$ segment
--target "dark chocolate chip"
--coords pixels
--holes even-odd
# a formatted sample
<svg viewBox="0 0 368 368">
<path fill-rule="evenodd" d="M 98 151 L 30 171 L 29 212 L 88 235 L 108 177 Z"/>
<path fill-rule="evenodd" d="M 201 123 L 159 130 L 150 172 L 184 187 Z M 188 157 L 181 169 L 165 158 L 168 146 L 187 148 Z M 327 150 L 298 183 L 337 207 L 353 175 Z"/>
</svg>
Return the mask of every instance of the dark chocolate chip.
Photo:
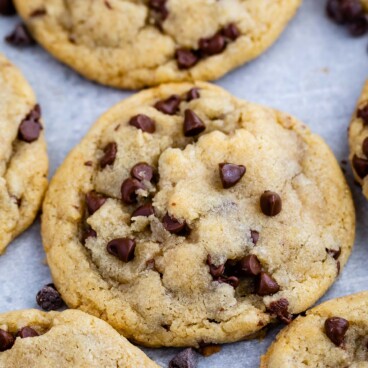
<svg viewBox="0 0 368 368">
<path fill-rule="evenodd" d="M 366 104 L 366 105 L 358 109 L 357 113 L 357 117 L 363 120 L 364 125 L 368 125 L 368 104 Z"/>
<path fill-rule="evenodd" d="M 349 327 L 349 323 L 346 319 L 339 317 L 330 317 L 332 318 L 328 318 L 325 322 L 325 332 L 329 339 L 337 346 L 342 346 L 343 344 L 345 335 Z"/>
<path fill-rule="evenodd" d="M 149 0 L 149 7 L 157 13 L 159 14 L 160 18 L 158 22 L 159 23 L 160 23 L 166 19 L 168 17 L 169 13 L 167 8 L 166 5 L 167 0 Z"/>
<path fill-rule="evenodd" d="M 362 146 L 362 150 L 365 156 L 368 158 L 368 137 L 364 139 Z"/>
<path fill-rule="evenodd" d="M 184 115 L 184 135 L 187 137 L 192 137 L 198 135 L 203 132 L 206 128 L 205 124 L 203 122 L 192 110 L 188 109 L 186 109 Z"/>
<path fill-rule="evenodd" d="M 101 194 L 100 194 L 95 191 L 90 191 L 92 192 L 87 193 L 85 197 L 87 208 L 89 215 L 92 215 L 99 209 L 103 206 L 107 199 L 106 197 Z"/>
<path fill-rule="evenodd" d="M 288 300 L 284 298 L 282 298 L 276 301 L 272 302 L 271 302 L 267 309 L 268 309 L 268 311 L 277 316 L 278 319 L 283 322 L 287 324 L 289 324 L 292 320 L 292 314 L 290 314 L 288 310 L 289 304 Z"/>
<path fill-rule="evenodd" d="M 125 204 L 132 204 L 136 203 L 137 199 L 137 194 L 136 192 L 140 189 L 144 189 L 144 185 L 138 180 L 137 179 L 127 178 L 123 183 L 121 187 L 121 191 L 122 199 Z"/>
<path fill-rule="evenodd" d="M 228 39 L 232 41 L 234 41 L 240 36 L 240 32 L 238 28 L 234 23 L 230 23 L 222 29 L 222 34 Z"/>
<path fill-rule="evenodd" d="M 137 164 L 131 169 L 131 176 L 136 179 L 140 181 L 151 181 L 154 175 L 154 168 L 147 163 L 143 162 L 141 162 Z"/>
<path fill-rule="evenodd" d="M 282 208 L 282 201 L 280 197 L 277 193 L 270 191 L 265 191 L 262 195 L 260 199 L 260 203 L 261 209 L 264 214 L 268 216 L 275 216 L 279 214 L 281 212 Z"/>
<path fill-rule="evenodd" d="M 352 162 L 353 166 L 353 167 L 356 173 L 361 179 L 365 178 L 368 174 L 368 159 L 360 158 L 354 154 Z"/>
<path fill-rule="evenodd" d="M 261 264 L 258 259 L 257 256 L 253 255 L 249 255 L 247 256 L 246 256 L 241 260 L 239 265 L 242 273 L 248 276 L 256 276 L 260 273 L 262 269 Z"/>
<path fill-rule="evenodd" d="M 97 237 L 97 235 L 96 231 L 91 228 L 92 227 L 88 227 L 83 231 L 82 235 L 82 239 L 81 240 L 82 244 L 85 244 L 87 239 L 89 238 L 93 238 Z"/>
<path fill-rule="evenodd" d="M 15 338 L 8 332 L 1 329 L 0 330 L 0 352 L 3 352 L 7 350 L 11 349 L 15 341 Z"/>
<path fill-rule="evenodd" d="M 170 115 L 175 115 L 179 108 L 181 102 L 181 98 L 177 95 L 173 95 L 167 99 L 158 101 L 154 106 L 156 109 L 165 114 Z"/>
<path fill-rule="evenodd" d="M 179 234 L 186 229 L 186 222 L 180 222 L 176 219 L 173 217 L 172 217 L 167 213 L 162 220 L 164 228 L 169 232 L 173 234 Z"/>
<path fill-rule="evenodd" d="M 114 161 L 115 162 L 117 151 L 117 145 L 115 142 L 111 142 L 107 144 L 104 149 L 104 156 L 101 158 L 100 163 L 101 168 L 104 168 L 109 165 L 113 165 Z"/>
<path fill-rule="evenodd" d="M 39 104 L 35 106 L 22 121 L 20 124 L 18 132 L 18 138 L 23 141 L 30 143 L 37 140 L 39 136 L 42 129 L 42 125 L 40 124 L 41 112 Z"/>
<path fill-rule="evenodd" d="M 349 23 L 348 25 L 348 29 L 351 35 L 357 37 L 361 36 L 367 33 L 368 29 L 368 21 L 367 17 L 364 13 L 363 15 Z"/>
<path fill-rule="evenodd" d="M 340 257 L 341 253 L 341 248 L 337 249 L 339 250 L 330 249 L 326 249 L 326 252 L 332 257 L 336 260 Z"/>
<path fill-rule="evenodd" d="M 37 294 L 36 299 L 38 305 L 43 309 L 47 311 L 56 310 L 57 310 L 64 306 L 64 303 L 59 292 L 55 288 L 54 284 L 48 284 L 43 287 Z"/>
<path fill-rule="evenodd" d="M 186 101 L 189 102 L 196 99 L 200 98 L 199 88 L 195 87 L 191 89 L 187 92 L 186 99 Z"/>
<path fill-rule="evenodd" d="M 132 239 L 126 238 L 118 238 L 111 241 L 107 244 L 107 250 L 108 252 L 124 262 L 128 262 L 132 260 L 134 258 L 134 254 L 136 246 L 136 242 Z"/>
<path fill-rule="evenodd" d="M 276 293 L 280 290 L 280 288 L 278 284 L 270 275 L 265 272 L 261 272 L 259 276 L 258 277 L 256 288 L 256 292 L 258 295 L 263 296 L 272 295 Z"/>
<path fill-rule="evenodd" d="M 363 14 L 363 9 L 362 5 L 359 0 L 329 0 L 327 3 L 327 12 L 331 19 L 337 23 L 342 24 L 353 21 L 359 17 Z"/>
<path fill-rule="evenodd" d="M 219 164 L 220 177 L 222 184 L 223 188 L 227 189 L 232 187 L 236 185 L 241 179 L 244 175 L 246 171 L 245 167 L 246 166 L 227 163 L 223 163 Z"/>
<path fill-rule="evenodd" d="M 191 348 L 187 348 L 175 356 L 169 363 L 169 368 L 196 368 L 197 366 L 197 357 L 195 351 Z"/>
<path fill-rule="evenodd" d="M 185 49 L 178 49 L 175 54 L 176 60 L 177 60 L 177 64 L 179 69 L 188 69 L 192 67 L 198 63 L 199 59 L 199 58 L 193 50 Z"/>
<path fill-rule="evenodd" d="M 0 0 L 0 13 L 1 15 L 10 16 L 16 14 L 16 10 L 15 8 L 12 0 Z"/>
<path fill-rule="evenodd" d="M 13 31 L 5 38 L 6 42 L 14 46 L 24 47 L 26 46 L 30 46 L 35 44 L 35 42 L 31 35 L 24 24 L 23 25 L 22 23 L 17 25 Z"/>
<path fill-rule="evenodd" d="M 137 208 L 133 213 L 131 217 L 148 217 L 154 214 L 154 211 L 152 203 L 147 203 Z"/>
<path fill-rule="evenodd" d="M 154 133 L 156 129 L 155 124 L 155 122 L 149 117 L 143 114 L 139 114 L 131 118 L 129 122 L 129 124 L 143 131 L 144 132 L 150 133 Z"/>
<path fill-rule="evenodd" d="M 225 269 L 225 265 L 221 264 L 223 265 L 215 266 L 216 265 L 212 264 L 212 260 L 210 255 L 208 255 L 207 260 L 207 265 L 209 266 L 209 270 L 211 275 L 214 279 L 217 279 L 224 274 Z"/>
<path fill-rule="evenodd" d="M 213 36 L 208 38 L 204 38 L 200 39 L 199 44 L 199 48 L 202 54 L 208 56 L 219 54 L 224 50 L 226 46 L 226 42 L 224 37 L 222 34 L 218 33 Z"/>
<path fill-rule="evenodd" d="M 259 239 L 259 232 L 255 230 L 251 230 L 251 237 L 254 244 L 255 245 L 256 245 Z"/>
<path fill-rule="evenodd" d="M 236 276 L 224 277 L 223 278 L 222 276 L 218 278 L 218 280 L 220 283 L 224 283 L 228 284 L 234 288 L 236 288 L 238 287 L 240 282 L 238 278 Z"/>
<path fill-rule="evenodd" d="M 18 331 L 18 332 L 16 336 L 22 338 L 22 339 L 25 338 L 36 337 L 40 335 L 32 328 L 27 326 L 22 328 Z"/>
</svg>

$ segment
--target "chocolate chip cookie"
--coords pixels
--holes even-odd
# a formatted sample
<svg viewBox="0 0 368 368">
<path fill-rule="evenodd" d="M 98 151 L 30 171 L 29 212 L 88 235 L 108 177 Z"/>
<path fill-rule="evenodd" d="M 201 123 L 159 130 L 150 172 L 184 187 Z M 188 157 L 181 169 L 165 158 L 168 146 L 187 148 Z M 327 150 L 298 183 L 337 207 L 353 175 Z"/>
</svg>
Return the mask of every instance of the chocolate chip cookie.
<svg viewBox="0 0 368 368">
<path fill-rule="evenodd" d="M 58 59 L 70 66 L 86 77 L 100 83 L 122 88 L 139 88 L 167 82 L 195 80 L 211 80 L 216 79 L 233 69 L 258 56 L 275 41 L 297 10 L 302 0 L 209 0 L 64 0 L 14 0 L 18 11 L 36 40 Z"/>
<path fill-rule="evenodd" d="M 349 129 L 350 159 L 356 181 L 362 186 L 363 193 L 368 199 L 368 80 L 364 87 L 355 112 L 354 113 Z"/>
<path fill-rule="evenodd" d="M 0 109 L 1 140 L 0 149 L 0 254 L 4 251 L 9 242 L 26 229 L 33 221 L 40 207 L 47 184 L 48 160 L 41 116 L 41 110 L 30 87 L 21 74 L 5 57 L 0 54 L 0 84 L 1 88 Z"/>
<path fill-rule="evenodd" d="M 290 325 L 281 332 L 266 354 L 261 360 L 261 368 L 279 368 L 283 367 L 298 368 L 306 367 L 321 368 L 343 368 L 347 367 L 356 368 L 362 368 L 367 367 L 368 355 L 368 291 L 348 296 L 331 300 L 307 312 L 307 316 L 300 316 Z"/>
<path fill-rule="evenodd" d="M 57 367 L 62 368 L 103 368 L 160 368 L 152 361 L 141 351 L 132 345 L 105 322 L 80 311 L 74 310 L 68 310 L 61 313 L 55 312 L 48 313 L 35 310 L 23 310 L 0 314 L 0 366 L 5 368 L 28 368 L 32 367 L 43 368 Z"/>
<path fill-rule="evenodd" d="M 44 204 L 42 231 L 48 262 L 57 288 L 68 305 L 102 317 L 127 337 L 147 346 L 199 346 L 205 343 L 218 344 L 246 338 L 276 319 L 289 323 L 293 314 L 302 312 L 315 302 L 333 282 L 350 255 L 354 237 L 354 210 L 350 192 L 334 156 L 324 142 L 291 116 L 235 98 L 221 88 L 199 82 L 166 85 L 142 92 L 122 102 L 105 114 L 67 158 L 53 179 Z"/>
</svg>

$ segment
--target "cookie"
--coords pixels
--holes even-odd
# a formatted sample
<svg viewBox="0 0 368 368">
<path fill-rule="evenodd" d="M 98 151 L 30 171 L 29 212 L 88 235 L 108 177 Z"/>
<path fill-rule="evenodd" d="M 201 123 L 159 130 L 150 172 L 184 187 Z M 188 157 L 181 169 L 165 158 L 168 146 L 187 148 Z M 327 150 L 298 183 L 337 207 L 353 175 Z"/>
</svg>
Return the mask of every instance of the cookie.
<svg viewBox="0 0 368 368">
<path fill-rule="evenodd" d="M 356 181 L 362 186 L 364 196 L 368 198 L 368 126 L 368 80 L 364 87 L 355 112 L 354 113 L 349 129 L 350 160 Z"/>
<path fill-rule="evenodd" d="M 103 84 L 123 88 L 139 88 L 169 82 L 216 79 L 233 69 L 258 56 L 275 41 L 297 10 L 302 0 L 280 0 L 276 1 L 262 0 L 185 0 L 143 0 L 15 0 L 16 7 L 36 40 L 54 56 L 86 77 Z"/>
<path fill-rule="evenodd" d="M 171 84 L 144 91 L 122 102 L 105 114 L 67 158 L 54 177 L 44 203 L 42 227 L 44 246 L 55 284 L 68 305 L 102 317 L 128 338 L 149 346 L 199 346 L 205 343 L 218 344 L 243 339 L 258 331 L 277 317 L 287 323 L 293 314 L 302 312 L 314 303 L 330 286 L 347 260 L 353 244 L 355 215 L 350 192 L 336 160 L 326 144 L 295 119 L 288 115 L 235 98 L 222 89 L 209 84 L 198 82 L 194 84 Z"/>
<path fill-rule="evenodd" d="M 281 332 L 266 354 L 261 360 L 260 368 L 279 368 L 283 367 L 296 368 L 308 367 L 319 368 L 362 368 L 367 367 L 368 353 L 368 291 L 331 300 L 320 305 L 307 312 L 306 316 L 300 316 Z"/>
<path fill-rule="evenodd" d="M 40 108 L 30 87 L 21 74 L 5 57 L 0 54 L 0 123 L 1 127 L 0 162 L 0 253 L 4 252 L 7 245 L 33 222 L 40 207 L 47 184 L 48 161 Z"/>
<path fill-rule="evenodd" d="M 160 368 L 152 361 L 141 351 L 131 344 L 104 321 L 77 310 L 68 310 L 61 313 L 55 312 L 48 313 L 35 310 L 25 310 L 0 314 L 0 368 L 27 368 L 31 367 L 44 368 L 54 367 L 65 368 L 73 367 L 78 368 L 118 368 Z"/>
</svg>

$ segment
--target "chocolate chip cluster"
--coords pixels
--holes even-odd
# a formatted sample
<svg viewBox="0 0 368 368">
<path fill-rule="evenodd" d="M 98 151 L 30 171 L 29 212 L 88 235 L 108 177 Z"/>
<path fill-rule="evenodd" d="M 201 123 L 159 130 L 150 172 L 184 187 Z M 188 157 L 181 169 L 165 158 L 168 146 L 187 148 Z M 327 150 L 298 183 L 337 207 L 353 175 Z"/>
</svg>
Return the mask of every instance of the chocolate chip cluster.
<svg viewBox="0 0 368 368">
<path fill-rule="evenodd" d="M 3 352 L 12 348 L 14 344 L 17 337 L 22 338 L 27 338 L 39 336 L 38 332 L 32 328 L 28 326 L 24 326 L 26 327 L 21 328 L 15 335 L 2 329 L 0 329 L 0 352 Z"/>
</svg>

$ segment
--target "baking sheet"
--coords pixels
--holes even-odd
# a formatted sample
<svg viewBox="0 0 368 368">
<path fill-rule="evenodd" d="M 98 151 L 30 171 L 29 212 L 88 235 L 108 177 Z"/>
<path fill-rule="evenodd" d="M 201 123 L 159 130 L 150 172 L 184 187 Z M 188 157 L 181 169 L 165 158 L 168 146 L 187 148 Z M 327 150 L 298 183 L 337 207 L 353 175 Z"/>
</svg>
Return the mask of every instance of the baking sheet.
<svg viewBox="0 0 368 368">
<path fill-rule="evenodd" d="M 313 131 L 324 137 L 340 161 L 348 158 L 347 126 L 364 81 L 368 76 L 367 37 L 356 39 L 349 36 L 346 30 L 335 25 L 326 18 L 324 12 L 325 0 L 304 0 L 304 4 L 279 41 L 267 52 L 255 61 L 229 74 L 217 83 L 238 97 L 277 108 L 293 114 L 311 127 Z M 3 42 L 4 36 L 10 32 L 19 19 L 0 17 L 0 51 L 21 69 L 35 91 L 43 110 L 52 175 L 68 153 L 81 139 L 95 120 L 112 105 L 127 97 L 130 93 L 100 86 L 85 80 L 55 60 L 39 47 L 19 49 L 10 46 Z M 16 309 L 37 307 L 35 297 L 38 290 L 51 280 L 41 243 L 39 220 L 34 225 L 13 242 L 4 256 L 0 257 L 0 312 Z M 353 182 L 351 171 L 347 165 L 342 165 L 347 168 L 347 177 L 355 198 L 357 217 L 357 234 L 354 251 L 343 273 L 322 300 L 368 289 L 368 243 L 368 202 L 364 200 L 360 190 Z M 272 328 L 265 339 L 238 343 L 223 346 L 221 352 L 208 358 L 200 357 L 198 367 L 221 368 L 225 367 L 238 368 L 257 367 L 261 356 L 275 337 L 279 328 Z M 144 349 L 149 356 L 164 368 L 175 353 L 176 349 Z"/>
</svg>

